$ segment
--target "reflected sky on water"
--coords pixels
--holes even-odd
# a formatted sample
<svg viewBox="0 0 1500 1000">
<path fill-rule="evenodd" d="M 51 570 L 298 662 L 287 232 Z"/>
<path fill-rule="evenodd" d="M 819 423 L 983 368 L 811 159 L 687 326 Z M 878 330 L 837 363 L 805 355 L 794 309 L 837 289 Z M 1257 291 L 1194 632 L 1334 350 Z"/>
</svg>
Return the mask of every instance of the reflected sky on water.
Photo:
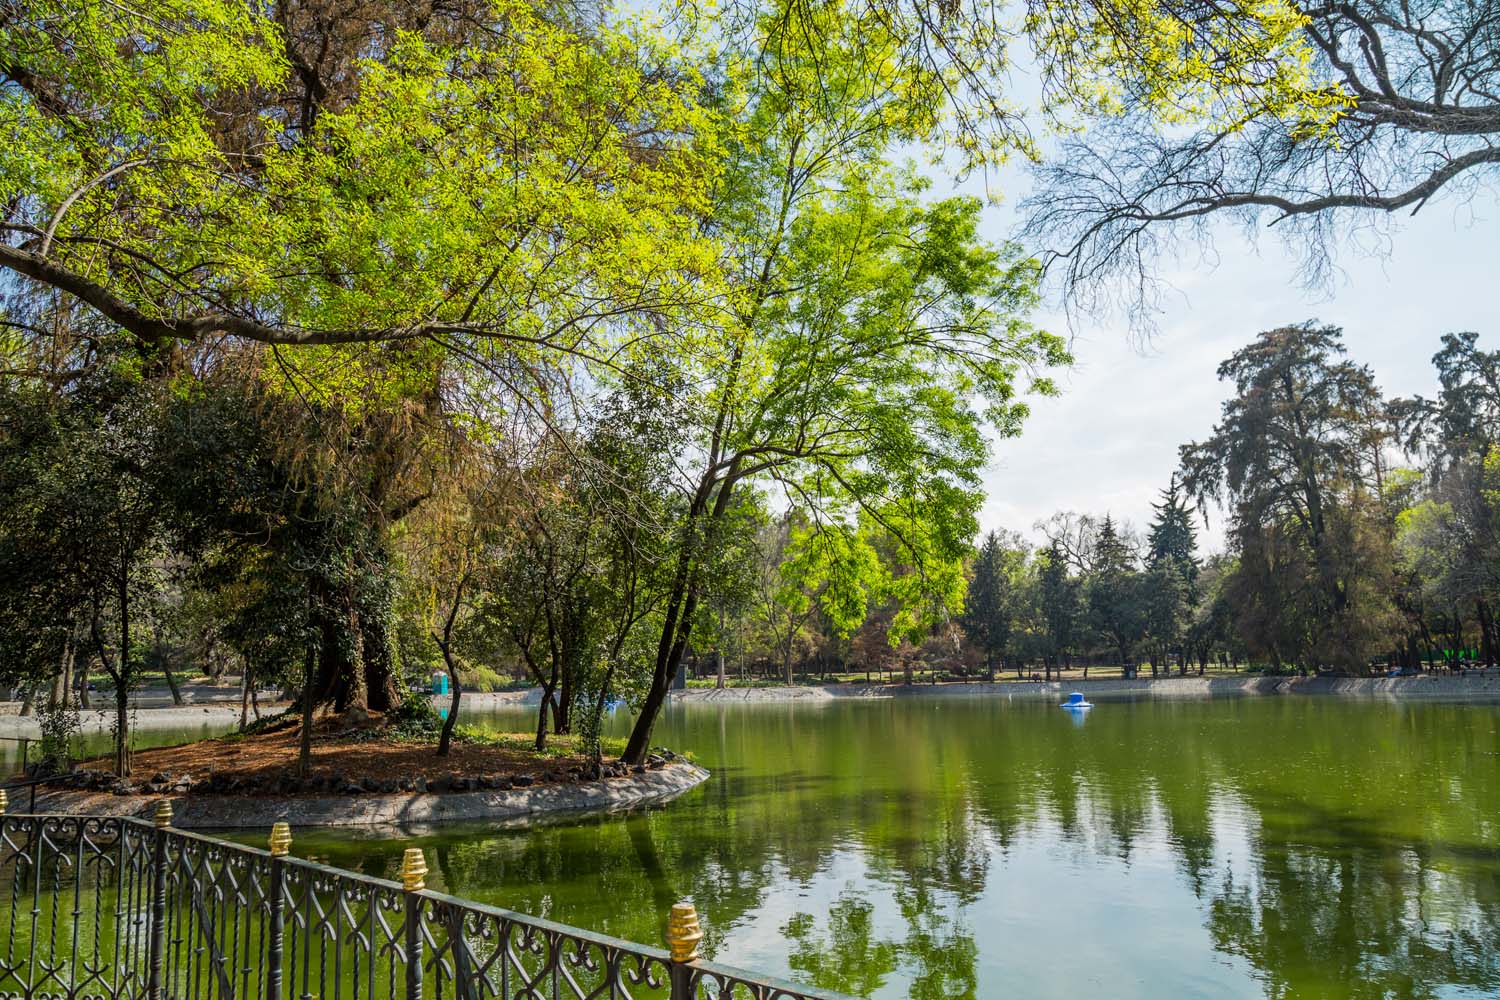
<svg viewBox="0 0 1500 1000">
<path fill-rule="evenodd" d="M 1050 703 L 922 698 L 815 704 L 674 707 L 658 730 L 658 741 L 692 753 L 715 774 L 706 785 L 662 809 L 514 833 L 467 826 L 405 840 L 299 830 L 296 853 L 387 876 L 409 842 L 426 846 L 435 888 L 636 940 L 659 942 L 670 902 L 691 896 L 705 919 L 708 951 L 715 959 L 869 997 L 1500 997 L 1500 705 L 1409 705 L 1290 697 L 1213 701 L 1101 703 L 1082 720 Z M 514 713 L 488 719 L 507 728 L 527 729 L 529 715 Z"/>
<path fill-rule="evenodd" d="M 659 942 L 670 903 L 691 896 L 705 919 L 706 951 L 719 960 L 872 998 L 1125 997 L 1425 998 L 1500 997 L 1500 705 L 1417 705 L 1296 697 L 1200 701 L 1103 702 L 1087 713 L 1064 712 L 1053 703 L 924 697 L 854 702 L 673 706 L 659 728 L 657 741 L 691 753 L 714 773 L 709 783 L 666 807 L 643 813 L 504 832 L 470 824 L 402 838 L 387 832 L 297 830 L 296 854 L 388 877 L 411 842 L 426 847 L 434 888 L 640 941 Z M 530 713 L 510 711 L 484 720 L 505 729 L 530 729 Z M 204 731 L 142 733 L 142 742 L 180 742 Z"/>
</svg>

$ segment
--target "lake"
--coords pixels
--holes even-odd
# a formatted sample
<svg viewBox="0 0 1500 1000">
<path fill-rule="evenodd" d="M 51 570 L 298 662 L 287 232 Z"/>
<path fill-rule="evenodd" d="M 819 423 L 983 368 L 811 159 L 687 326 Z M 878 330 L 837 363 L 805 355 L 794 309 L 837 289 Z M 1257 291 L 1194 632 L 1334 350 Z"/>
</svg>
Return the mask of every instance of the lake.
<svg viewBox="0 0 1500 1000">
<path fill-rule="evenodd" d="M 1402 704 L 1294 697 L 1103 703 L 1080 721 L 1048 703 L 922 697 L 809 704 L 675 706 L 663 719 L 657 742 L 691 753 L 714 773 L 709 783 L 665 807 L 640 814 L 505 833 L 467 826 L 401 841 L 374 841 L 351 832 L 297 831 L 296 854 L 387 877 L 412 842 L 426 848 L 433 888 L 640 941 L 659 942 L 671 901 L 690 896 L 706 922 L 706 951 L 717 960 L 871 998 L 1230 997 L 1500 997 L 1500 705 Z M 529 713 L 506 713 L 485 721 L 522 729 Z"/>
<path fill-rule="evenodd" d="M 406 845 L 426 848 L 432 888 L 643 942 L 659 943 L 670 903 L 690 896 L 705 920 L 705 952 L 721 961 L 871 998 L 1276 997 L 1446 998 L 1500 996 L 1500 705 L 1411 704 L 1290 696 L 1223 700 L 1103 702 L 1081 719 L 1043 702 L 929 697 L 785 704 L 672 706 L 657 731 L 657 742 L 691 753 L 714 773 L 708 784 L 653 811 L 510 832 L 463 825 L 436 834 L 384 840 L 356 830 L 297 830 L 294 853 L 374 875 L 393 876 Z M 502 729 L 529 729 L 532 715 L 517 711 L 482 717 Z M 141 742 L 176 741 L 205 734 L 155 732 Z M 263 844 L 262 832 L 234 837 Z"/>
</svg>

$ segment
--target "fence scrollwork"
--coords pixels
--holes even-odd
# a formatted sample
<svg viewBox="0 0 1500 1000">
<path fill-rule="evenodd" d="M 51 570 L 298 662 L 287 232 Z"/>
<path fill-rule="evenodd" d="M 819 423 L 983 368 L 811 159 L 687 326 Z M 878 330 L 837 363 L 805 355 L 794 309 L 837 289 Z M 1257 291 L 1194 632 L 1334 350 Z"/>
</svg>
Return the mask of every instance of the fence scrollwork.
<svg viewBox="0 0 1500 1000">
<path fill-rule="evenodd" d="M 290 834 L 283 826 L 273 833 L 269 852 L 171 828 L 169 811 L 154 824 L 126 817 L 0 815 L 0 988 L 0 997 L 97 1000 L 841 1000 L 838 996 L 709 962 L 674 960 L 673 953 L 425 889 L 420 852 L 401 884 L 289 857 Z"/>
</svg>

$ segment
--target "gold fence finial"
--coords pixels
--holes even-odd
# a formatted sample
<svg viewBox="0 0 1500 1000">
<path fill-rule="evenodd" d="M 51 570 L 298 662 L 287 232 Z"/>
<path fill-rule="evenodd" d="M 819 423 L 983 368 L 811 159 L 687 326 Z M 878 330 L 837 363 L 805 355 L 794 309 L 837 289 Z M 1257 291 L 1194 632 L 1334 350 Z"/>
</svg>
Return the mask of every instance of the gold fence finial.
<svg viewBox="0 0 1500 1000">
<path fill-rule="evenodd" d="M 416 846 L 405 850 L 400 871 L 401 880 L 406 891 L 419 891 L 425 889 L 425 876 L 428 870 L 422 850 Z"/>
<path fill-rule="evenodd" d="M 698 947 L 703 935 L 696 910 L 692 901 L 685 900 L 674 904 L 671 909 L 667 929 L 667 942 L 672 960 L 679 963 L 691 962 L 699 958 Z"/>
<path fill-rule="evenodd" d="M 8 806 L 8 795 L 5 789 L 0 788 L 0 816 L 4 815 Z"/>
<path fill-rule="evenodd" d="M 292 841 L 291 831 L 288 822 L 274 822 L 269 837 L 269 844 L 270 852 L 273 857 L 283 857 L 289 854 Z"/>
<path fill-rule="evenodd" d="M 171 800 L 167 799 L 162 799 L 158 801 L 154 814 L 154 825 L 158 828 L 165 828 L 170 826 L 173 818 L 173 811 Z"/>
</svg>

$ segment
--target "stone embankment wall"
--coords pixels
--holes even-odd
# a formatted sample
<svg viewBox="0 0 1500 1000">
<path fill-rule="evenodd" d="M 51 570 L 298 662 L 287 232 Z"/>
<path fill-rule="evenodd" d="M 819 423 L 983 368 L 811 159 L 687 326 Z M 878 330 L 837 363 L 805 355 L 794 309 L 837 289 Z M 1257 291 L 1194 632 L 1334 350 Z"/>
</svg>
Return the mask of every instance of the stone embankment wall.
<svg viewBox="0 0 1500 1000">
<path fill-rule="evenodd" d="M 1174 677 L 1051 682 L 1018 681 L 902 685 L 832 685 L 823 687 L 694 689 L 674 693 L 673 698 L 687 703 L 764 702 L 912 697 L 985 697 L 1060 700 L 1073 690 L 1083 691 L 1089 700 L 1140 698 L 1202 698 L 1298 694 L 1422 701 L 1500 701 L 1500 669 L 1457 675 L 1423 675 L 1397 678 L 1273 677 L 1246 675 L 1239 677 Z"/>
<path fill-rule="evenodd" d="M 463 792 L 318 796 L 227 796 L 191 794 L 173 798 L 174 826 L 191 829 L 268 828 L 278 820 L 297 826 L 421 826 L 454 821 L 484 821 L 491 826 L 528 826 L 545 822 L 551 818 L 615 812 L 666 802 L 690 790 L 709 778 L 709 772 L 693 764 L 679 761 L 637 774 L 576 784 L 550 784 L 518 789 Z M 126 815 L 150 818 L 158 797 L 74 791 L 50 791 L 37 795 L 37 812 L 82 815 Z"/>
</svg>

